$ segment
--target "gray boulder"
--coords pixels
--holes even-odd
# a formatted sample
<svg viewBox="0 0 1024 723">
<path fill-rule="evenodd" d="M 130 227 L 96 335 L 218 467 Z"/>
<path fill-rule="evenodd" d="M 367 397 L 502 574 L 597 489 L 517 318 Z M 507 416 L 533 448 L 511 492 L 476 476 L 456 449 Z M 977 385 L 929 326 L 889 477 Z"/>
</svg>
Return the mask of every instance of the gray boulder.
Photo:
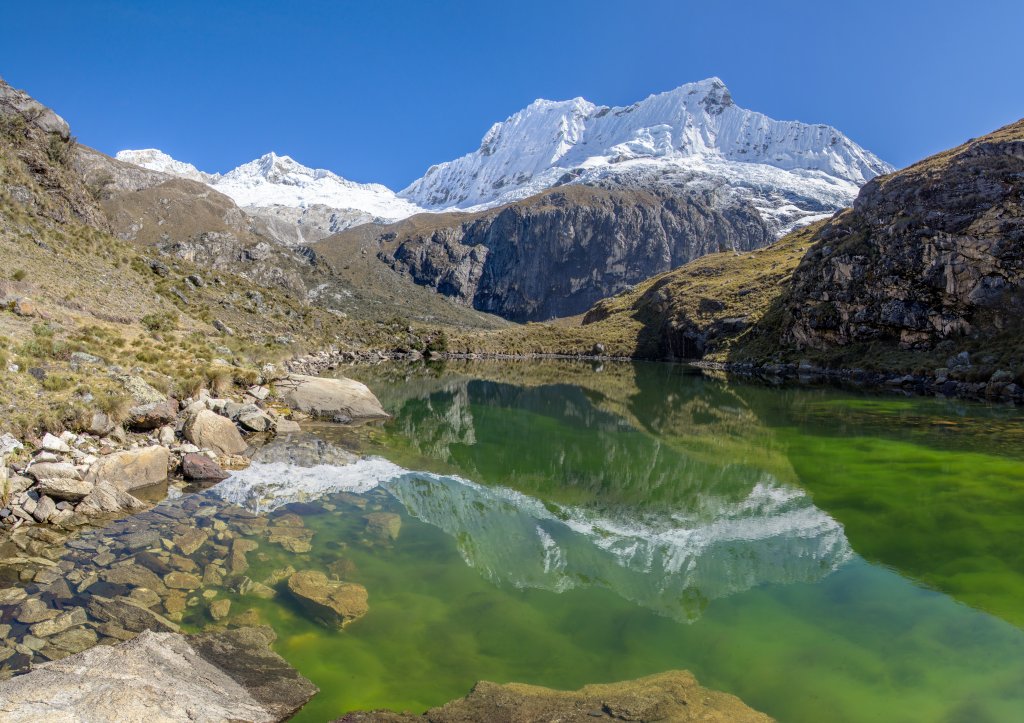
<svg viewBox="0 0 1024 723">
<path fill-rule="evenodd" d="M 362 383 L 346 378 L 331 378 L 315 377 L 297 374 L 291 374 L 275 383 L 275 390 L 285 403 L 293 408 L 308 414 L 330 418 L 345 416 L 353 420 L 380 419 L 389 417 L 372 391 Z"/>
<path fill-rule="evenodd" d="M 317 688 L 268 647 L 275 635 L 266 628 L 240 628 L 236 630 L 192 636 L 169 633 L 145 632 L 132 640 L 113 646 L 98 646 L 60 660 L 36 666 L 30 673 L 0 683 L 0 715 L 4 720 L 133 721 L 155 720 L 200 723 L 229 720 L 267 723 L 289 719 L 317 692 Z"/>
</svg>

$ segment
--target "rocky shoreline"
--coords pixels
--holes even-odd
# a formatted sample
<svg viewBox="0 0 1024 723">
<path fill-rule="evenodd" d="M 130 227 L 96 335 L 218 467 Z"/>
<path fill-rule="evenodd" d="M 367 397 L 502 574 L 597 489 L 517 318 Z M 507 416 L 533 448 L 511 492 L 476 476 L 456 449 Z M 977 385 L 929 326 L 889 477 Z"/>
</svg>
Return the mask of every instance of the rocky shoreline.
<svg viewBox="0 0 1024 723">
<path fill-rule="evenodd" d="M 984 363 L 976 364 L 966 351 L 948 359 L 945 367 L 937 368 L 928 373 L 887 372 L 858 369 L 833 369 L 816 366 L 809 362 L 761 364 L 680 360 L 671 363 L 685 363 L 702 370 L 721 372 L 740 378 L 772 386 L 782 383 L 825 384 L 843 387 L 849 386 L 881 393 L 898 393 L 1024 405 L 1024 387 L 1015 383 L 1011 372 L 1004 370 L 990 370 Z M 334 370 L 346 365 L 392 361 L 493 360 L 497 361 L 574 360 L 600 363 L 646 361 L 652 360 L 598 353 L 586 354 L 551 354 L 537 353 L 521 354 L 436 352 L 428 354 L 415 352 L 363 351 L 336 350 L 332 348 L 298 358 L 288 363 L 285 368 L 312 375 Z"/>
<path fill-rule="evenodd" d="M 694 366 L 708 370 L 721 371 L 731 375 L 774 386 L 781 383 L 828 384 L 866 389 L 882 393 L 897 393 L 1024 405 L 1024 388 L 1013 381 L 1013 375 L 1003 369 L 988 374 L 981 374 L 987 381 L 970 381 L 977 375 L 969 357 L 966 352 L 951 358 L 946 368 L 937 368 L 929 374 L 892 373 L 869 371 L 861 369 L 831 369 L 819 367 L 805 361 L 798 364 L 767 364 L 695 362 Z"/>
</svg>

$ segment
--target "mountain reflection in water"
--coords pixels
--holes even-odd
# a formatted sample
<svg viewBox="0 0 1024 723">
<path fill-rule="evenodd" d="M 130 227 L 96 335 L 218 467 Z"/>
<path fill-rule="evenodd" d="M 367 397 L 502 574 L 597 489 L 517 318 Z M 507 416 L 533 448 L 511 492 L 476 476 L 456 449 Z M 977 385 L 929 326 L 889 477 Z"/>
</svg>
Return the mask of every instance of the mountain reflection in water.
<svg viewBox="0 0 1024 723">
<path fill-rule="evenodd" d="M 680 620 L 696 620 L 709 601 L 767 583 L 814 582 L 838 567 L 852 555 L 840 525 L 816 508 L 800 489 L 784 486 L 764 473 L 741 499 L 704 494 L 692 509 L 640 509 L 624 505 L 602 509 L 545 501 L 504 486 L 485 486 L 459 477 L 407 470 L 383 459 L 369 458 L 353 462 L 351 456 L 320 441 L 272 443 L 259 452 L 254 464 L 213 489 L 220 498 L 261 514 L 297 502 L 309 502 L 340 492 L 362 493 L 381 486 L 401 502 L 409 514 L 453 536 L 463 560 L 495 584 L 559 591 L 594 585 L 606 587 L 625 599 Z"/>
</svg>

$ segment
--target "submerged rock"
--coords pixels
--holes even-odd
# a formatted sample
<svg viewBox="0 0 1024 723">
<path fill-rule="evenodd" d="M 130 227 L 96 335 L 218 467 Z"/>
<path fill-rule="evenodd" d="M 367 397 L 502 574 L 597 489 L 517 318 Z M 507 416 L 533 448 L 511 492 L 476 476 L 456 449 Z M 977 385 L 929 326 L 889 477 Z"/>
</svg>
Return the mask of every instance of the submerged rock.
<svg viewBox="0 0 1024 723">
<path fill-rule="evenodd" d="M 42 664 L 25 675 L 0 683 L 0 716 L 6 720 L 131 721 L 144 720 L 206 722 L 232 720 L 265 723 L 283 720 L 296 713 L 318 690 L 268 647 L 275 635 L 267 628 L 241 628 L 234 630 L 191 636 L 169 633 L 145 632 L 132 640 L 113 646 L 98 646 L 59 661 Z"/>
<path fill-rule="evenodd" d="M 401 518 L 397 513 L 379 512 L 375 512 L 366 515 L 364 518 L 367 524 L 366 530 L 368 535 L 383 540 L 394 540 L 398 538 L 401 527 Z"/>
<path fill-rule="evenodd" d="M 132 632 L 141 632 L 147 630 L 162 632 L 177 632 L 179 628 L 175 623 L 127 598 L 105 598 L 95 594 L 90 600 L 87 607 L 90 616 L 102 622 L 108 622 Z"/>
<path fill-rule="evenodd" d="M 317 571 L 299 571 L 288 578 L 288 588 L 300 603 L 317 619 L 329 625 L 340 628 L 352 621 L 366 614 L 368 610 L 368 593 L 364 587 L 355 583 L 329 580 L 324 573 Z"/>
<path fill-rule="evenodd" d="M 332 418 L 342 415 L 354 420 L 388 418 L 387 414 L 374 394 L 362 383 L 346 378 L 329 378 L 315 377 L 297 374 L 291 374 L 275 383 L 275 390 L 289 406 L 302 412 L 313 415 Z"/>
<path fill-rule="evenodd" d="M 701 687 L 691 672 L 670 671 L 629 681 L 586 686 L 576 691 L 559 691 L 537 686 L 514 683 L 500 685 L 484 681 L 478 683 L 466 697 L 428 711 L 421 716 L 388 711 L 352 712 L 338 719 L 347 723 L 395 723 L 405 721 L 428 721 L 432 723 L 469 723 L 473 721 L 488 721 L 494 723 L 530 723 L 534 721 L 558 721 L 562 723 L 591 723 L 598 720 L 730 723 L 771 723 L 772 718 L 750 708 L 735 696 Z"/>
</svg>

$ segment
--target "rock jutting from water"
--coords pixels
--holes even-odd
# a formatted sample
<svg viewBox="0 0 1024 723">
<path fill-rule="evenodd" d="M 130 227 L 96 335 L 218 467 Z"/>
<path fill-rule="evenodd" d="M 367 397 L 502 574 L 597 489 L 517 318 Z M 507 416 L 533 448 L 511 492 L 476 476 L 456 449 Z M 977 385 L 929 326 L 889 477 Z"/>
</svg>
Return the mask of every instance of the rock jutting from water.
<svg viewBox="0 0 1024 723">
<path fill-rule="evenodd" d="M 323 573 L 318 571 L 300 571 L 292 575 L 287 582 L 288 588 L 301 605 L 311 613 L 315 618 L 339 629 L 356 619 L 365 615 L 368 610 L 366 587 L 354 583 L 331 580 Z"/>
<path fill-rule="evenodd" d="M 562 723 L 590 723 L 601 720 L 620 721 L 663 721 L 667 723 L 703 722 L 708 723 L 771 723 L 772 718 L 749 707 L 735 696 L 702 687 L 691 673 L 684 671 L 670 671 L 630 681 L 586 686 L 576 691 L 560 691 L 537 686 L 514 683 L 502 685 L 484 681 L 477 683 L 466 697 L 429 710 L 422 715 L 386 711 L 352 712 L 338 719 L 338 723 L 412 723 L 419 720 L 434 723 L 469 723 L 475 721 L 526 723 L 533 721 L 558 721 Z"/>
</svg>

